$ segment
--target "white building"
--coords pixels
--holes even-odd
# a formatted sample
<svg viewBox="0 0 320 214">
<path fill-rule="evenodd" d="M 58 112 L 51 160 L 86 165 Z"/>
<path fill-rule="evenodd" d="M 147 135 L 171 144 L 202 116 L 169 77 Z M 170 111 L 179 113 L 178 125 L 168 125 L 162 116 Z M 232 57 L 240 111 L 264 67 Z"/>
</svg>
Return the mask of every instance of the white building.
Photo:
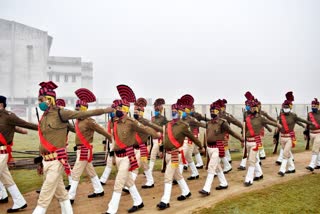
<svg viewBox="0 0 320 214">
<path fill-rule="evenodd" d="M 51 80 L 57 84 L 58 88 L 56 89 L 57 97 L 62 98 L 70 105 L 74 105 L 76 98 L 74 91 L 80 88 L 87 88 L 92 91 L 92 82 L 93 76 L 92 63 L 88 62 L 82 62 L 80 57 L 66 57 L 50 56 L 48 60 L 48 70 L 47 74 L 48 76 L 48 80 Z"/>
<path fill-rule="evenodd" d="M 58 84 L 57 94 L 58 98 L 63 98 L 67 100 L 68 105 L 74 105 L 76 98 L 74 91 L 80 87 L 84 87 L 92 90 L 93 67 L 91 62 L 82 62 L 81 57 L 49 57 L 49 53 L 53 38 L 49 36 L 47 32 L 9 20 L 0 19 L 0 78 L 1 82 L 0 87 L 0 95 L 8 97 L 8 109 L 13 111 L 19 116 L 25 119 L 35 121 L 34 114 L 39 88 L 39 82 L 51 80 Z"/>
<path fill-rule="evenodd" d="M 47 61 L 52 41 L 52 37 L 48 35 L 48 33 L 44 31 L 11 21 L 0 19 L 0 64 L 1 94 L 9 98 L 9 102 L 13 103 L 28 104 L 28 97 L 31 104 L 35 102 L 33 98 L 37 97 L 39 88 L 38 84 L 47 77 Z"/>
</svg>

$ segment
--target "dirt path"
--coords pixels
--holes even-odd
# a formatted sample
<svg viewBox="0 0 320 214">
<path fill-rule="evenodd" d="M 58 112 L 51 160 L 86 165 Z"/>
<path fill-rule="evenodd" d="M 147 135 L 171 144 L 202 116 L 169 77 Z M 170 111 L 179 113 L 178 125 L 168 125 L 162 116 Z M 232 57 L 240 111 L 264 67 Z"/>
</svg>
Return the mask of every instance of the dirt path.
<svg viewBox="0 0 320 214">
<path fill-rule="evenodd" d="M 276 156 L 270 157 L 263 161 L 262 167 L 264 174 L 263 180 L 255 182 L 251 187 L 244 187 L 243 183 L 246 171 L 237 171 L 239 161 L 233 161 L 233 170 L 225 176 L 229 183 L 229 189 L 217 191 L 215 188 L 219 183 L 215 176 L 210 196 L 204 198 L 197 192 L 203 188 L 206 177 L 206 171 L 203 169 L 199 171 L 201 177 L 197 180 L 187 182 L 192 193 L 190 198 L 182 202 L 175 200 L 180 194 L 180 190 L 177 185 L 173 186 L 171 198 L 170 208 L 160 212 L 161 214 L 168 213 L 190 213 L 200 208 L 209 207 L 229 197 L 238 195 L 242 193 L 265 188 L 275 184 L 283 183 L 294 178 L 302 176 L 310 173 L 305 168 L 309 163 L 311 156 L 310 152 L 295 154 L 296 173 L 292 174 L 288 174 L 283 177 L 277 175 L 280 166 L 275 165 Z M 98 214 L 106 211 L 107 205 L 110 200 L 112 193 L 114 181 L 110 180 L 104 188 L 106 193 L 103 197 L 92 199 L 87 198 L 87 194 L 91 192 L 92 188 L 90 183 L 81 183 L 78 188 L 77 196 L 73 208 L 75 214 Z M 158 212 L 155 205 L 159 203 L 163 193 L 163 174 L 159 172 L 154 172 L 155 184 L 155 188 L 145 190 L 140 188 L 145 181 L 144 175 L 140 174 L 137 179 L 136 183 L 139 191 L 144 201 L 145 207 L 136 213 L 142 214 Z M 24 211 L 19 213 L 24 214 L 31 213 L 36 205 L 38 194 L 33 191 L 24 195 L 28 203 L 28 208 Z M 118 213 L 127 213 L 127 211 L 132 205 L 131 197 L 127 194 L 123 194 L 121 199 L 120 206 Z M 46 213 L 51 214 L 61 213 L 59 204 L 54 198 Z M 0 213 L 5 213 L 4 211 L 12 205 L 12 201 L 9 197 L 9 204 L 0 204 Z M 191 175 L 189 171 L 184 171 L 185 178 Z M 320 172 L 316 170 L 315 174 Z"/>
</svg>

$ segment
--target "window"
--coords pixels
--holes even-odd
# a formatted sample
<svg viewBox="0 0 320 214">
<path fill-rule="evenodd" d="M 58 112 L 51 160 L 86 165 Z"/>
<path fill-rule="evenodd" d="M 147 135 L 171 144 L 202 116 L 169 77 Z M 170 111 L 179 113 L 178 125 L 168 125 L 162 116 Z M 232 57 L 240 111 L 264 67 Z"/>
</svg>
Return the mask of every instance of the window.
<svg viewBox="0 0 320 214">
<path fill-rule="evenodd" d="M 52 81 L 52 74 L 49 74 L 49 81 Z"/>
<path fill-rule="evenodd" d="M 76 75 L 72 75 L 72 82 L 76 82 Z"/>
<path fill-rule="evenodd" d="M 67 82 L 68 82 L 68 75 L 65 75 L 64 77 L 64 81 Z"/>
<path fill-rule="evenodd" d="M 60 77 L 58 73 L 56 76 L 56 81 L 59 82 L 60 81 Z"/>
</svg>

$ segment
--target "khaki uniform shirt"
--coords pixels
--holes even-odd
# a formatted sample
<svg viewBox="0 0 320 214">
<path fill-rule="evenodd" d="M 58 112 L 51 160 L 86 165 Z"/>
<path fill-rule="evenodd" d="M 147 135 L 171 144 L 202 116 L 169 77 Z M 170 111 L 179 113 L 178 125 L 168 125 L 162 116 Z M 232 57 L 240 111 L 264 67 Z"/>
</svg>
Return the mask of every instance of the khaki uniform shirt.
<svg viewBox="0 0 320 214">
<path fill-rule="evenodd" d="M 231 129 L 226 119 L 218 118 L 217 119 L 211 120 L 208 122 L 207 133 L 207 142 L 213 142 L 220 141 L 224 141 L 225 134 L 226 132 L 233 136 L 241 141 L 241 136 L 236 133 L 232 130 Z"/>
<path fill-rule="evenodd" d="M 117 135 L 122 143 L 123 143 L 127 146 L 131 146 L 135 144 L 136 142 L 135 136 L 136 132 L 141 133 L 143 133 L 147 135 L 151 135 L 152 137 L 157 138 L 158 136 L 157 132 L 153 129 L 144 125 L 138 121 L 132 118 L 125 116 L 117 121 L 117 133 L 114 133 L 114 135 L 117 134 Z M 120 150 L 123 149 L 118 146 L 116 141 L 115 140 L 114 151 L 116 151 Z"/>
<path fill-rule="evenodd" d="M 219 115 L 219 117 L 226 120 L 229 124 L 233 124 L 237 126 L 242 129 L 243 127 L 241 122 L 235 118 L 234 117 L 234 116 L 224 111 L 225 112 L 221 112 Z"/>
<path fill-rule="evenodd" d="M 66 145 L 66 138 L 68 127 L 68 122 L 63 122 L 71 119 L 75 119 L 82 118 L 99 115 L 106 113 L 112 112 L 114 110 L 111 108 L 105 109 L 101 109 L 89 110 L 84 112 L 67 110 L 54 106 L 49 109 L 43 116 L 40 122 L 40 128 L 43 135 L 46 140 L 51 144 L 57 148 L 64 148 Z M 49 153 L 40 143 L 40 153 Z M 58 114 L 60 108 L 60 116 Z"/>
<path fill-rule="evenodd" d="M 297 116 L 295 113 L 290 112 L 288 113 L 281 113 L 279 117 L 279 122 L 282 126 L 281 130 L 279 131 L 282 133 L 286 133 L 285 129 L 284 129 L 281 117 L 282 114 L 285 115 L 286 121 L 290 132 L 295 130 L 294 129 L 295 125 L 298 121 L 306 124 L 312 125 L 312 123 Z"/>
<path fill-rule="evenodd" d="M 144 118 L 139 118 L 138 121 L 145 126 L 149 127 L 157 131 L 158 132 L 163 132 L 163 131 L 162 127 L 159 126 L 154 123 L 153 123 L 148 120 Z M 142 141 L 142 142 L 146 143 L 150 134 L 140 133 L 137 132 L 137 133 L 141 139 Z M 135 145 L 138 145 L 138 143 L 136 140 Z"/>
<path fill-rule="evenodd" d="M 202 145 L 198 138 L 194 137 L 194 135 L 191 131 L 189 126 L 188 123 L 185 122 L 181 120 L 178 120 L 177 122 L 172 125 L 172 132 L 174 137 L 179 143 L 180 147 L 183 145 L 185 137 L 187 137 L 197 145 L 201 150 L 203 146 Z M 168 134 L 168 123 L 166 126 L 164 141 L 164 149 L 168 150 L 172 150 L 177 149 L 169 139 Z"/>
<path fill-rule="evenodd" d="M 163 115 L 160 115 L 152 117 L 151 122 L 157 125 L 162 127 L 162 126 L 167 124 L 168 121 L 167 121 L 166 117 L 162 116 Z"/>
<path fill-rule="evenodd" d="M 263 117 L 259 114 L 254 115 L 256 116 L 251 117 L 251 119 L 250 119 L 252 127 L 254 131 L 254 136 L 259 135 L 260 135 L 261 129 L 267 124 L 277 127 L 277 123 L 269 120 L 264 117 Z M 252 137 L 249 131 L 247 121 L 246 124 L 246 137 Z"/>
<path fill-rule="evenodd" d="M 36 130 L 38 129 L 38 126 L 35 124 L 30 123 L 23 120 L 18 117 L 13 113 L 4 109 L 0 110 L 0 132 L 4 137 L 9 145 L 13 144 L 12 143 L 15 131 L 15 126 L 17 126 L 29 129 Z M 0 143 L 0 147 L 4 145 Z"/>
<path fill-rule="evenodd" d="M 316 113 L 311 112 L 311 113 L 314 117 L 317 123 L 320 125 L 320 112 L 319 111 Z M 320 129 L 318 128 L 317 127 L 313 125 L 309 125 L 309 129 L 312 130 Z M 311 121 L 311 120 L 309 116 L 309 113 L 308 116 L 308 121 L 312 122 Z"/>
<path fill-rule="evenodd" d="M 200 122 L 195 118 L 189 115 L 186 118 L 182 119 L 182 121 L 187 123 L 190 126 L 191 130 L 198 129 L 200 128 L 198 127 L 206 128 L 206 124 Z"/>
<path fill-rule="evenodd" d="M 90 118 L 85 118 L 87 119 L 79 119 L 79 124 L 78 122 L 79 129 L 82 134 L 89 143 L 92 143 L 93 141 L 94 132 L 98 132 L 100 134 L 104 136 L 109 140 L 111 141 L 111 135 L 106 132 L 106 130 L 96 123 L 94 119 Z M 81 145 L 82 143 L 79 138 L 78 135 L 76 135 L 75 140 L 76 145 Z"/>
</svg>

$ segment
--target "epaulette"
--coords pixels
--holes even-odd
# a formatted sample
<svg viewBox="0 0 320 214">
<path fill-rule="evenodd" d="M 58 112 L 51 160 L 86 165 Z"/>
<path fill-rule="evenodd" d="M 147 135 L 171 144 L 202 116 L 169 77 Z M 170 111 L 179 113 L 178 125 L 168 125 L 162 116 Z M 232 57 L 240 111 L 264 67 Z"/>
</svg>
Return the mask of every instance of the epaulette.
<svg viewBox="0 0 320 214">
<path fill-rule="evenodd" d="M 223 122 L 229 122 L 227 120 L 223 118 L 218 118 Z"/>
<path fill-rule="evenodd" d="M 220 120 L 218 121 L 222 121 L 219 123 L 222 124 L 225 122 L 229 122 L 225 119 L 221 118 L 219 118 Z"/>
</svg>

